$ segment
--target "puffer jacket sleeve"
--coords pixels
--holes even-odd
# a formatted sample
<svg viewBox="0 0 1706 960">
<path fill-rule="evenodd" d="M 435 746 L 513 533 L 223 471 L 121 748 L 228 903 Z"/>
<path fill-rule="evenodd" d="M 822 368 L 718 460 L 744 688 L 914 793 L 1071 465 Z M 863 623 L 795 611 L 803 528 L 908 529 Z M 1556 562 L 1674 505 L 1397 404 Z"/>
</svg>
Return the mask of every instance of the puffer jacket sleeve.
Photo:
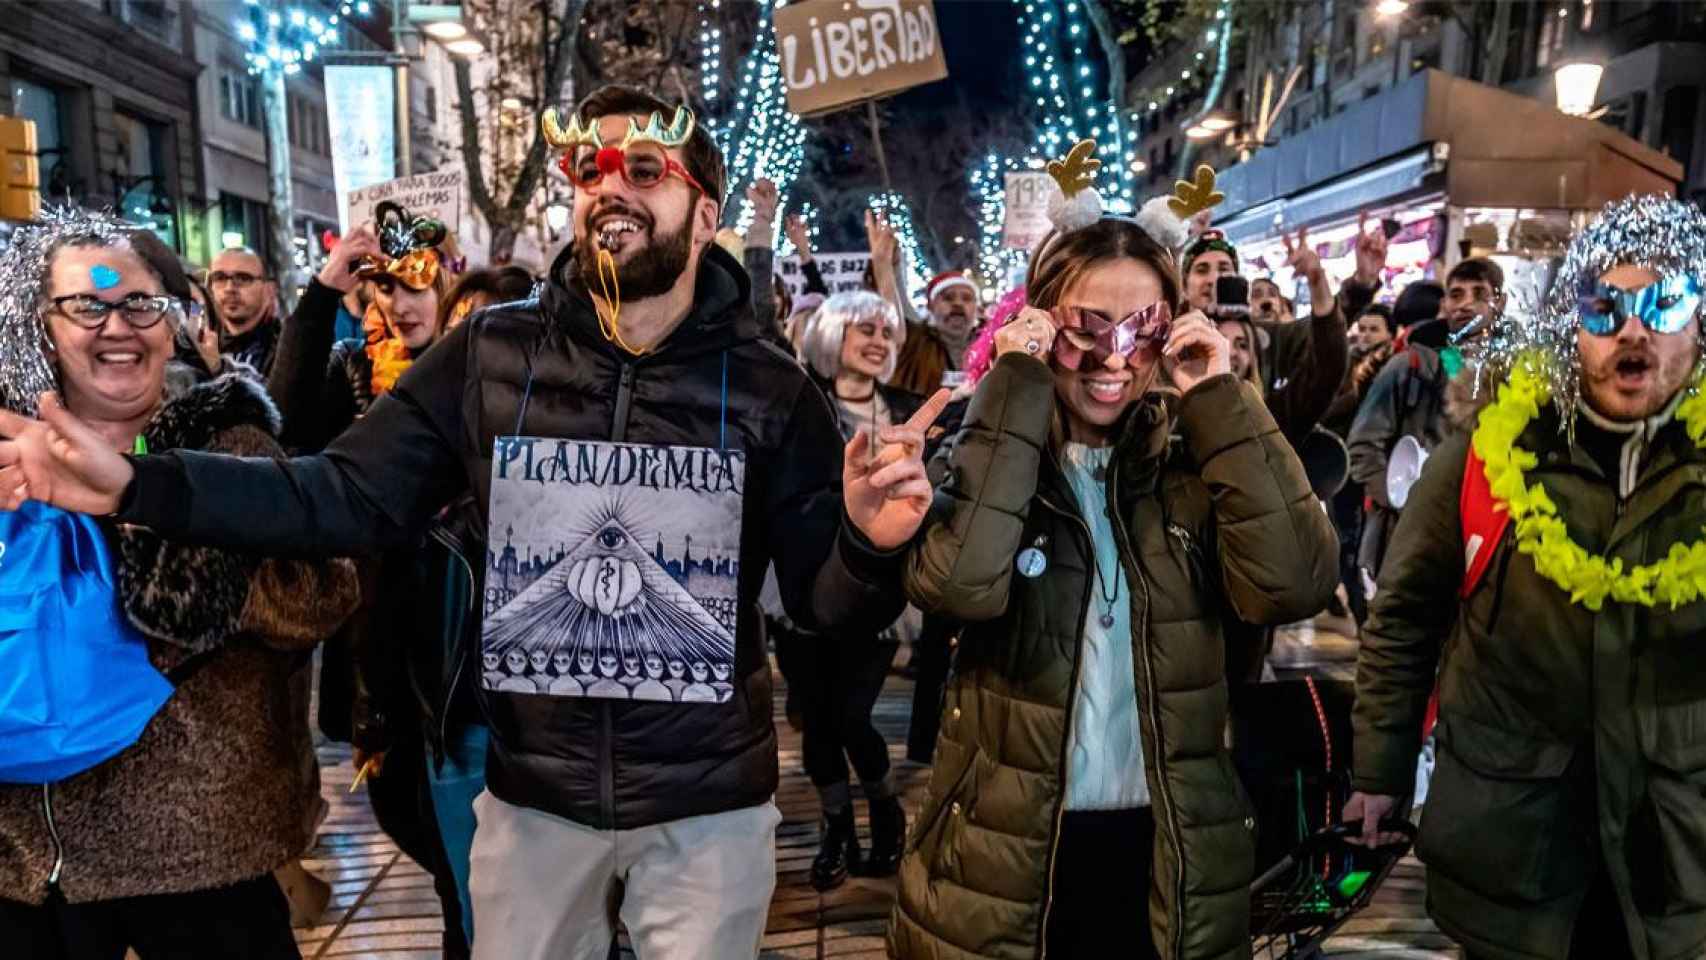
<svg viewBox="0 0 1706 960">
<path fill-rule="evenodd" d="M 1324 608 L 1338 581 L 1337 538 L 1319 500 L 1312 494 L 1301 464 L 1253 387 L 1225 373 L 1194 386 L 1178 403 L 1178 427 L 1211 498 L 1220 565 L 1228 599 L 1241 621 L 1263 625 L 1282 624 L 1311 616 Z"/>
<path fill-rule="evenodd" d="M 1392 536 L 1360 647 L 1356 679 L 1357 695 L 1353 715 L 1354 739 L 1353 786 L 1366 792 L 1401 796 L 1412 788 L 1423 717 L 1433 687 L 1444 641 L 1453 628 L 1458 609 L 1457 593 L 1463 577 L 1463 550 L 1460 514 L 1461 487 L 1469 441 L 1467 433 L 1450 437 L 1427 461 Z"/>
<path fill-rule="evenodd" d="M 1009 354 L 999 358 L 970 400 L 960 432 L 946 448 L 948 462 L 923 533 L 913 547 L 906 566 L 906 595 L 923 610 L 968 622 L 993 619 L 1005 612 L 1013 566 L 1031 501 L 1035 494 L 1054 404 L 1054 378 L 1045 364 L 1031 357 Z"/>
</svg>

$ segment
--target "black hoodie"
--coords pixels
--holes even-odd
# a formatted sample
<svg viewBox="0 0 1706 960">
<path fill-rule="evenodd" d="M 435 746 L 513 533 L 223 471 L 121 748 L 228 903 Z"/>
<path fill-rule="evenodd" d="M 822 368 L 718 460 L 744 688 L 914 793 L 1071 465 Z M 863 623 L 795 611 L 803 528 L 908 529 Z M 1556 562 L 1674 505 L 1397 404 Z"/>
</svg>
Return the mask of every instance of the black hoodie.
<svg viewBox="0 0 1706 960">
<path fill-rule="evenodd" d="M 561 254 L 538 298 L 484 310 L 429 349 L 371 409 L 321 455 L 286 461 L 242 460 L 189 453 L 140 458 L 120 517 L 176 538 L 279 553 L 331 555 L 361 554 L 400 544 L 461 492 L 473 490 L 481 517 L 487 516 L 494 437 L 510 434 L 698 446 L 737 445 L 746 452 L 734 693 L 725 704 L 687 706 L 488 692 L 494 738 L 487 785 L 496 797 L 603 829 L 626 829 L 763 803 L 777 788 L 777 762 L 769 672 L 756 601 L 766 569 L 774 561 L 788 614 L 810 628 L 880 629 L 900 613 L 900 554 L 879 554 L 846 520 L 841 501 L 841 438 L 828 403 L 796 361 L 760 337 L 745 271 L 714 245 L 704 256 L 692 312 L 654 352 L 633 358 L 604 340 L 585 289 L 570 276 L 572 253 Z"/>
</svg>

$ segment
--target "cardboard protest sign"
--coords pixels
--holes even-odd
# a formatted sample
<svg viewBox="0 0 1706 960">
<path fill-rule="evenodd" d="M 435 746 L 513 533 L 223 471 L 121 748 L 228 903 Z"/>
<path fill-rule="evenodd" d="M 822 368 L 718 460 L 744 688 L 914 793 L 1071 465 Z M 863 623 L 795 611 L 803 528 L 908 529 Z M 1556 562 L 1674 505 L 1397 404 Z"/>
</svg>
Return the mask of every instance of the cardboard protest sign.
<svg viewBox="0 0 1706 960">
<path fill-rule="evenodd" d="M 1035 247 L 1052 228 L 1047 214 L 1052 188 L 1051 177 L 1044 171 L 1031 172 L 1008 172 L 1005 176 L 1005 213 L 1003 225 L 1003 246 L 1010 249 L 1029 250 Z"/>
<path fill-rule="evenodd" d="M 508 436 L 494 440 L 480 674 L 485 690 L 541 696 L 654 701 L 668 703 L 723 703 L 732 698 L 745 463 L 741 450 Z"/>
<path fill-rule="evenodd" d="M 824 253 L 814 254 L 814 259 L 831 294 L 862 289 L 864 274 L 871 258 L 868 252 L 852 252 L 848 253 Z M 805 278 L 797 255 L 776 260 L 776 269 L 788 290 L 791 297 L 797 300 L 805 291 Z"/>
<path fill-rule="evenodd" d="M 395 179 L 352 190 L 347 196 L 346 208 L 351 226 L 374 219 L 374 209 L 379 202 L 390 201 L 399 204 L 412 216 L 432 217 L 442 221 L 451 232 L 458 231 L 465 188 L 464 171 L 458 167 Z"/>
<path fill-rule="evenodd" d="M 939 39 L 935 14 L 931 0 L 806 0 L 778 8 L 773 15 L 789 109 L 803 117 L 822 113 L 945 78 L 948 72 Z"/>
</svg>

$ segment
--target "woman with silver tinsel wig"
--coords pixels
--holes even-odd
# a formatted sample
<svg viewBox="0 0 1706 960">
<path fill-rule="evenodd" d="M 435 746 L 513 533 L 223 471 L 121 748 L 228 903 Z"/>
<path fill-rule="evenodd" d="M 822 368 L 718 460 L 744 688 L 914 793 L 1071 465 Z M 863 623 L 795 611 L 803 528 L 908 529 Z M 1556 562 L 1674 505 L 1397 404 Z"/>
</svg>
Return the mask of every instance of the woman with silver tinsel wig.
<svg viewBox="0 0 1706 960">
<path fill-rule="evenodd" d="M 156 669 L 176 686 L 129 747 L 80 773 L 50 783 L 0 784 L 0 941 L 9 955 L 60 960 L 117 960 L 131 948 L 144 957 L 296 958 L 286 899 L 271 874 L 311 845 L 320 787 L 307 720 L 308 650 L 345 617 L 356 601 L 353 572 L 344 561 L 288 562 L 164 541 L 147 530 L 99 521 L 113 563 L 119 611 Z M 0 408 L 29 415 L 63 406 L 120 451 L 199 450 L 276 457 L 277 414 L 254 379 L 232 374 L 169 393 L 165 372 L 184 313 L 184 279 L 174 258 L 146 255 L 150 240 L 139 227 L 102 215 L 67 209 L 19 230 L 0 260 Z M 45 663 L 37 676 L 6 677 L 6 684 L 66 683 Z M 64 623 L 62 643 L 83 644 L 93 624 Z M 16 568 L 0 568 L 0 607 L 18 610 L 6 593 Z M 0 622 L 0 644 L 20 625 Z"/>
</svg>

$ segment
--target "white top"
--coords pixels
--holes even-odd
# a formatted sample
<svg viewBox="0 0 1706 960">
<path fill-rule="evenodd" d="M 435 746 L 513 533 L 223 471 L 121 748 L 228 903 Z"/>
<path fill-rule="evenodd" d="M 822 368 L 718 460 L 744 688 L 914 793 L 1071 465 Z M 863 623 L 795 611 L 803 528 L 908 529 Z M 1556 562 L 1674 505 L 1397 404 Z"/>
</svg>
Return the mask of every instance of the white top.
<svg viewBox="0 0 1706 960">
<path fill-rule="evenodd" d="M 1138 704 L 1131 619 L 1131 596 L 1120 560 L 1108 507 L 1105 483 L 1096 474 L 1105 473 L 1114 449 L 1068 442 L 1063 453 L 1066 474 L 1092 536 L 1096 570 L 1092 570 L 1091 600 L 1083 626 L 1084 633 L 1069 734 L 1065 809 L 1070 810 L 1118 810 L 1150 805 L 1138 721 Z M 1104 615 L 1112 615 L 1111 625 L 1103 626 Z"/>
</svg>

